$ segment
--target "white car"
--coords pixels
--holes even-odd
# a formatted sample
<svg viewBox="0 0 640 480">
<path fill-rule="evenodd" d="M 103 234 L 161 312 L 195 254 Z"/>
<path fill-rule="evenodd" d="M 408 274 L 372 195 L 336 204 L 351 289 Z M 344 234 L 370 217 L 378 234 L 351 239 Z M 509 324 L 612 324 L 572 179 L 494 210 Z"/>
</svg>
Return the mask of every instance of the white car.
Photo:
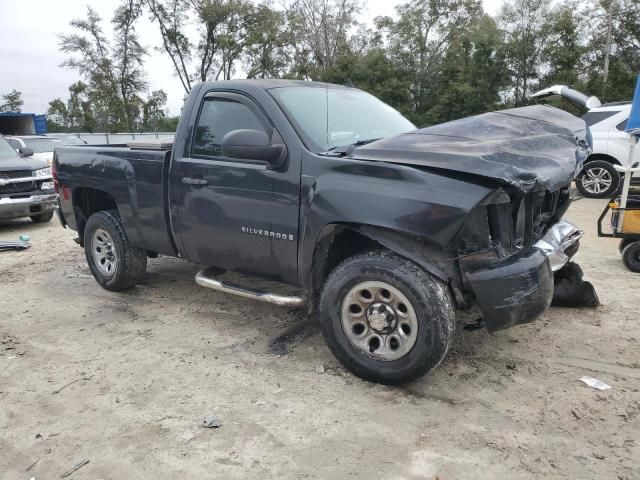
<svg viewBox="0 0 640 480">
<path fill-rule="evenodd" d="M 557 85 L 532 94 L 533 98 L 542 99 L 554 97 L 562 97 L 580 106 L 588 109 L 587 113 L 582 117 L 590 128 L 593 139 L 593 152 L 585 162 L 585 166 L 575 179 L 576 186 L 583 196 L 590 198 L 609 198 L 614 196 L 621 186 L 621 175 L 614 169 L 613 164 L 629 167 L 640 160 L 640 147 L 635 148 L 633 160 L 629 158 L 629 136 L 624 130 L 631 111 L 631 102 L 623 102 L 611 103 L 602 105 L 596 97 L 589 97 L 567 86 Z M 635 184 L 640 181 L 640 177 L 636 175 L 631 182 Z"/>
<path fill-rule="evenodd" d="M 65 145 L 65 143 L 60 139 L 42 135 L 26 135 L 24 136 L 5 136 L 5 138 L 13 148 L 20 153 L 23 148 L 30 148 L 33 152 L 33 158 L 45 161 L 50 165 L 52 165 L 54 149 Z"/>
</svg>

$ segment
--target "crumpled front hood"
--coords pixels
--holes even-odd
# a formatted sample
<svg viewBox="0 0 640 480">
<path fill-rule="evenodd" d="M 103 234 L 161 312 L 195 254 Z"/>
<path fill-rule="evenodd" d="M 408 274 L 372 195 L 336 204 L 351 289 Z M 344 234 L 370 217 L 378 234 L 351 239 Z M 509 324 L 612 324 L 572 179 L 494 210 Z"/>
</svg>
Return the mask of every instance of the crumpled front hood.
<svg viewBox="0 0 640 480">
<path fill-rule="evenodd" d="M 568 186 L 589 152 L 586 122 L 571 114 L 552 107 L 537 105 L 478 115 L 414 131 L 378 141 L 355 149 L 351 156 L 357 159 L 405 164 L 452 172 L 458 172 L 495 180 L 504 185 L 514 187 L 523 192 L 546 190 L 554 191 Z"/>
</svg>

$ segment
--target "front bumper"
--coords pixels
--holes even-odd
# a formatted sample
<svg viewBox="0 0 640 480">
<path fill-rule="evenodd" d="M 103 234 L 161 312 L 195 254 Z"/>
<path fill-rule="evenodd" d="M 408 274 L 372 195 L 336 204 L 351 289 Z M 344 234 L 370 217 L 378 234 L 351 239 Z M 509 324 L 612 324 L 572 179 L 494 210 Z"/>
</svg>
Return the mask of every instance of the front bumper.
<svg viewBox="0 0 640 480">
<path fill-rule="evenodd" d="M 551 228 L 544 237 L 534 244 L 534 247 L 538 248 L 548 257 L 552 271 L 555 272 L 561 269 L 566 265 L 577 250 L 578 243 L 584 234 L 584 232 L 576 226 L 567 221 L 562 219 Z"/>
<path fill-rule="evenodd" d="M 0 198 L 0 219 L 9 219 L 33 216 L 43 214 L 52 211 L 57 204 L 57 194 L 45 194 L 33 195 L 25 197 L 12 198 L 8 197 Z"/>
<path fill-rule="evenodd" d="M 495 331 L 508 328 L 516 325 L 533 321 L 551 305 L 554 292 L 554 271 L 560 270 L 577 251 L 577 244 L 583 232 L 568 222 L 562 220 L 551 228 L 545 236 L 538 243 L 504 259 L 500 259 L 482 254 L 461 260 L 460 264 L 464 279 L 473 292 L 477 303 L 481 311 L 488 330 Z M 484 267 L 476 268 L 484 262 L 489 264 Z"/>
</svg>

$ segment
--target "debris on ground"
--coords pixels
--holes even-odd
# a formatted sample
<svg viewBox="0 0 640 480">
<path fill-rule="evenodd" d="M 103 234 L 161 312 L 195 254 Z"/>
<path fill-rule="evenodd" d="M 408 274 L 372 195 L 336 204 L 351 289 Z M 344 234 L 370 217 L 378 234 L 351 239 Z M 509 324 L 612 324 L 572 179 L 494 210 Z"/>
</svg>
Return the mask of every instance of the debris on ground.
<svg viewBox="0 0 640 480">
<path fill-rule="evenodd" d="M 202 426 L 205 428 L 218 428 L 222 426 L 222 421 L 216 417 L 212 415 L 210 416 L 209 416 L 203 421 Z"/>
<path fill-rule="evenodd" d="M 587 376 L 583 376 L 578 380 L 593 388 L 600 390 L 606 390 L 612 388 L 611 386 L 599 380 L 592 377 Z"/>
<path fill-rule="evenodd" d="M 62 390 L 70 386 L 79 381 L 84 380 L 89 380 L 89 378 L 85 378 L 81 377 L 74 380 L 53 391 L 52 394 L 53 395 L 60 393 Z"/>
<path fill-rule="evenodd" d="M 318 374 L 323 374 L 325 373 L 325 369 L 324 364 L 320 364 L 315 367 L 315 372 Z"/>
<path fill-rule="evenodd" d="M 26 470 L 27 472 L 31 470 L 39 461 L 39 459 L 36 459 L 33 463 L 26 468 Z"/>
<path fill-rule="evenodd" d="M 65 478 L 69 476 L 82 467 L 89 463 L 89 459 L 86 459 L 78 463 L 65 472 L 59 477 L 64 478 Z"/>
<path fill-rule="evenodd" d="M 573 262 L 569 262 L 566 266 L 554 273 L 554 294 L 551 306 L 576 308 L 581 307 L 595 307 L 600 305 L 598 297 L 593 286 L 590 282 L 583 280 L 584 274 L 580 266 Z"/>
<path fill-rule="evenodd" d="M 0 252 L 5 251 L 17 251 L 27 249 L 32 245 L 26 241 L 0 241 Z"/>
</svg>

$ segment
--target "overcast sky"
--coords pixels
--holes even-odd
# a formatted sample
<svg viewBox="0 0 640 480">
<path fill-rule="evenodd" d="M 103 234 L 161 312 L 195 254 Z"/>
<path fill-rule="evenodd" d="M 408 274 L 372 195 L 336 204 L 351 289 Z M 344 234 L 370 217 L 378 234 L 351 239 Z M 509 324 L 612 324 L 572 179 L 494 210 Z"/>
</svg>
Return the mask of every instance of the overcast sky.
<svg viewBox="0 0 640 480">
<path fill-rule="evenodd" d="M 70 32 L 69 22 L 73 19 L 84 16 L 86 5 L 91 5 L 104 20 L 104 30 L 110 34 L 110 19 L 115 8 L 119 4 L 119 0 L 0 0 L 0 95 L 15 89 L 21 91 L 24 102 L 23 112 L 44 113 L 50 100 L 59 97 L 66 100 L 69 86 L 80 78 L 77 73 L 60 67 L 65 57 L 58 50 L 58 34 Z M 161 40 L 156 27 L 145 16 L 137 27 L 139 37 L 149 53 L 144 66 L 150 90 L 162 89 L 168 94 L 168 106 L 171 114 L 178 114 L 182 105 L 183 90 L 166 56 L 156 50 Z M 404 0 L 367 0 L 367 9 L 361 15 L 361 21 L 369 21 L 379 15 L 393 15 L 395 6 Z M 495 14 L 503 0 L 483 0 L 486 12 Z"/>
</svg>

